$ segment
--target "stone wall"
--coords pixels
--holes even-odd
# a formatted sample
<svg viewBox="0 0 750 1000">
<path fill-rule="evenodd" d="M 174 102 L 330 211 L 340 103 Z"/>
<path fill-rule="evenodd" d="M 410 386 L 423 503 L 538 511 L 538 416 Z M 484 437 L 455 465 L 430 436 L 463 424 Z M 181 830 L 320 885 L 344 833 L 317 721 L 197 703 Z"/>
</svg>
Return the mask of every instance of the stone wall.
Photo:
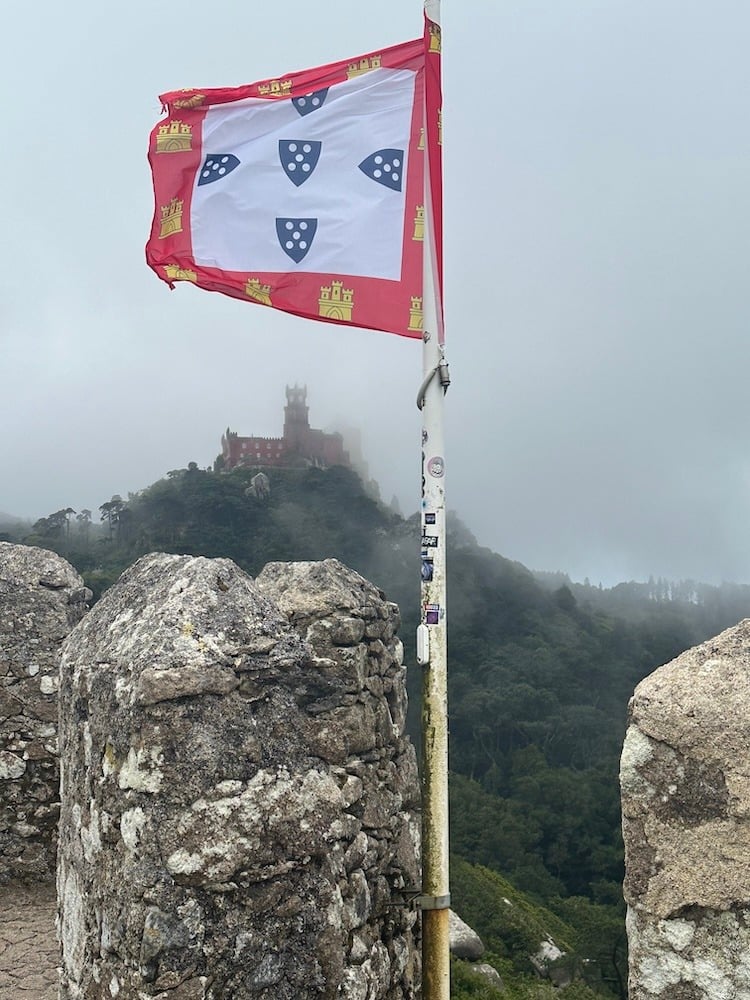
<svg viewBox="0 0 750 1000">
<path fill-rule="evenodd" d="M 139 560 L 87 615 L 63 650 L 61 678 L 62 821 L 58 871 L 59 915 L 63 953 L 61 999 L 178 1000 L 345 998 L 356 1000 L 411 1000 L 419 989 L 416 912 L 402 905 L 404 888 L 418 885 L 417 769 L 413 748 L 404 736 L 405 692 L 397 609 L 376 588 L 332 559 L 320 564 L 272 564 L 255 583 L 228 560 L 158 555 Z"/>
<path fill-rule="evenodd" d="M 621 777 L 626 866 L 625 891 L 630 951 L 630 1000 L 725 1000 L 750 996 L 750 619 L 714 639 L 690 650 L 639 683 L 630 705 L 630 722 L 622 754 Z"/>
<path fill-rule="evenodd" d="M 0 883 L 12 879 L 54 880 L 56 835 L 59 812 L 59 784 L 57 758 L 57 698 L 59 658 L 62 641 L 83 614 L 91 595 L 74 569 L 56 554 L 37 548 L 0 542 L 0 749 Z"/>
</svg>

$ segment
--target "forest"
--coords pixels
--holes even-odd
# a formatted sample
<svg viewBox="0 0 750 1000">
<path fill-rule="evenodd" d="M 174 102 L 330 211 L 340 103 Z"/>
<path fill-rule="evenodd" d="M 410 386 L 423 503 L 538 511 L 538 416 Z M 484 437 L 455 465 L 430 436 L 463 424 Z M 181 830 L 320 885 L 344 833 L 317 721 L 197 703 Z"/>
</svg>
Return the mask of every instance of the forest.
<svg viewBox="0 0 750 1000">
<path fill-rule="evenodd" d="M 620 829 L 618 768 L 629 699 L 638 681 L 662 663 L 749 615 L 750 586 L 655 580 L 606 588 L 574 583 L 562 572 L 535 573 L 480 545 L 454 514 L 448 523 L 449 692 L 451 787 L 452 894 L 455 908 L 485 940 L 487 959 L 504 979 L 502 994 L 457 961 L 453 973 L 453 997 L 550 997 L 554 987 L 538 978 L 530 959 L 536 941 L 550 935 L 563 950 L 574 981 L 565 991 L 570 1000 L 598 996 L 626 998 L 627 954 L 622 897 L 623 853 Z M 211 471 L 192 464 L 125 498 L 116 495 L 92 510 L 62 509 L 29 525 L 0 519 L 0 538 L 55 549 L 75 566 L 98 597 L 137 557 L 153 550 L 230 558 L 253 576 L 269 561 L 337 558 L 373 581 L 401 606 L 410 690 L 410 734 L 418 742 L 419 669 L 414 665 L 413 642 L 419 607 L 419 517 L 404 518 L 372 497 L 353 471 L 342 467 L 272 470 L 268 495 L 258 495 L 251 482 L 258 470 Z"/>
</svg>

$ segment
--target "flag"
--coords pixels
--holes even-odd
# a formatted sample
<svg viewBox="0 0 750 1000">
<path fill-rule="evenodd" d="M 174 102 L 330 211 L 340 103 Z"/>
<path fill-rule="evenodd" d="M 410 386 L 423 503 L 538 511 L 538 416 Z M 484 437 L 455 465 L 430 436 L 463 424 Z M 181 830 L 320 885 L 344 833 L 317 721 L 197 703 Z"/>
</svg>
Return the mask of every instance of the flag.
<svg viewBox="0 0 750 1000">
<path fill-rule="evenodd" d="M 435 144 L 434 159 L 439 164 L 437 121 L 425 128 L 425 68 L 433 38 L 426 22 L 425 37 L 351 59 L 234 88 L 175 91 L 160 96 L 167 115 L 151 132 L 149 152 L 156 206 L 146 256 L 149 266 L 171 286 L 180 281 L 305 317 L 422 338 L 422 267 L 425 230 L 425 156 L 427 143 Z"/>
</svg>

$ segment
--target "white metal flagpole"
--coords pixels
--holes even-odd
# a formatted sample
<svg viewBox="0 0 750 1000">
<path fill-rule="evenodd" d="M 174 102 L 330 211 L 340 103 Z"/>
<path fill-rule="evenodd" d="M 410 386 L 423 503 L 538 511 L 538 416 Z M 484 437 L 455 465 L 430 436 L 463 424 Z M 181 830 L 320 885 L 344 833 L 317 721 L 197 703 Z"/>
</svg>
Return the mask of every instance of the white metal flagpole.
<svg viewBox="0 0 750 1000">
<path fill-rule="evenodd" d="M 428 130 L 425 120 L 425 217 L 423 293 L 423 380 L 418 400 L 423 415 L 422 456 L 421 552 L 422 560 L 421 619 L 417 636 L 417 659 L 423 670 L 422 703 L 422 883 L 420 900 L 422 912 L 423 1000 L 450 1000 L 449 906 L 448 751 L 447 678 L 445 450 L 443 427 L 443 397 L 450 379 L 442 345 L 442 312 L 437 271 L 438 254 L 432 208 Z M 440 30 L 440 0 L 425 0 L 425 14 Z"/>
</svg>

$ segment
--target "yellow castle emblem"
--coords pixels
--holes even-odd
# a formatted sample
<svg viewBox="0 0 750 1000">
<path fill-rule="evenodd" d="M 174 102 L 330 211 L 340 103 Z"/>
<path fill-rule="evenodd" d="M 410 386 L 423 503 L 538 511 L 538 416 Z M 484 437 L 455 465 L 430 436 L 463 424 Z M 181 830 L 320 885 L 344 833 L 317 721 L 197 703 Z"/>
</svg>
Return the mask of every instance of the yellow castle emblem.
<svg viewBox="0 0 750 1000">
<path fill-rule="evenodd" d="M 266 83 L 258 85 L 258 96 L 269 96 L 275 98 L 285 98 L 291 96 L 293 83 L 291 79 L 285 80 L 272 80 Z"/>
<path fill-rule="evenodd" d="M 438 110 L 438 145 L 442 145 L 443 141 L 442 114 L 442 108 Z M 417 149 L 421 151 L 425 150 L 425 129 L 423 125 L 420 130 L 420 136 Z"/>
<path fill-rule="evenodd" d="M 201 105 L 205 99 L 205 95 L 198 93 L 192 93 L 190 97 L 176 99 L 173 103 L 174 108 L 181 109 L 193 109 Z"/>
<path fill-rule="evenodd" d="M 271 286 L 268 284 L 262 284 L 258 278 L 249 278 L 245 286 L 245 294 L 252 299 L 267 306 L 272 306 L 271 296 L 270 298 Z"/>
<path fill-rule="evenodd" d="M 423 297 L 419 296 L 411 296 L 410 317 L 408 330 L 421 332 L 423 329 Z"/>
<path fill-rule="evenodd" d="M 429 53 L 441 53 L 441 27 L 436 24 L 430 24 L 429 29 L 430 40 L 429 41 Z"/>
<path fill-rule="evenodd" d="M 156 153 L 169 153 L 190 151 L 192 144 L 192 126 L 176 119 L 160 126 L 158 130 L 156 141 Z"/>
<path fill-rule="evenodd" d="M 353 312 L 353 289 L 343 288 L 343 282 L 333 280 L 330 286 L 321 286 L 319 302 L 319 316 L 329 319 L 343 321 L 351 321 Z"/>
<path fill-rule="evenodd" d="M 168 206 L 161 206 L 161 219 L 159 239 L 163 239 L 171 235 L 182 231 L 182 222 L 183 200 L 175 197 L 171 201 Z"/>
<path fill-rule="evenodd" d="M 197 282 L 197 275 L 195 271 L 179 267 L 175 265 L 165 265 L 165 274 L 167 279 L 171 281 L 186 281 Z"/>
<path fill-rule="evenodd" d="M 383 58 L 379 55 L 375 55 L 371 57 L 358 60 L 360 61 L 349 64 L 347 68 L 347 79 L 351 79 L 375 69 L 381 68 Z"/>
<path fill-rule="evenodd" d="M 414 221 L 414 229 L 412 239 L 414 241 L 423 241 L 424 237 L 425 209 L 424 205 L 416 205 L 416 215 Z"/>
</svg>

